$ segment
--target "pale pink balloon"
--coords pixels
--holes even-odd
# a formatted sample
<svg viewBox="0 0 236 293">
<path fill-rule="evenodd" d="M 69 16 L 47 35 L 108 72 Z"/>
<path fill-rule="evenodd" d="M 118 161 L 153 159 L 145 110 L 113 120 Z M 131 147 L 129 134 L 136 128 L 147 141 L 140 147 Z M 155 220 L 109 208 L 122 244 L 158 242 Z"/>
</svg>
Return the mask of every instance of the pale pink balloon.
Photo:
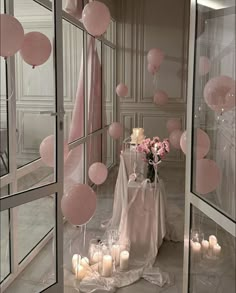
<svg viewBox="0 0 236 293">
<path fill-rule="evenodd" d="M 159 68 L 159 67 L 161 64 L 164 58 L 164 53 L 158 48 L 154 48 L 152 49 L 148 52 L 147 59 L 149 64 L 151 64 L 157 68 Z"/>
<path fill-rule="evenodd" d="M 108 132 L 111 137 L 116 140 L 117 139 L 119 139 L 123 134 L 123 128 L 122 124 L 121 124 L 118 122 L 113 122 L 109 127 Z"/>
<path fill-rule="evenodd" d="M 213 110 L 220 113 L 220 112 L 227 111 L 231 109 L 235 106 L 235 95 L 233 98 L 229 96 L 228 95 L 235 88 L 235 81 L 231 78 L 227 76 L 219 76 L 213 78 L 209 80 L 205 86 L 204 91 L 204 98 L 208 106 Z"/>
<path fill-rule="evenodd" d="M 106 166 L 103 163 L 97 162 L 95 163 L 94 163 L 89 167 L 88 174 L 91 181 L 97 185 L 104 183 L 107 178 L 108 174 L 108 170 Z"/>
<path fill-rule="evenodd" d="M 158 90 L 155 94 L 153 99 L 154 103 L 161 106 L 167 104 L 168 102 L 168 97 L 167 93 L 161 90 Z"/>
<path fill-rule="evenodd" d="M 0 46 L 0 56 L 6 58 L 13 55 L 21 48 L 24 38 L 24 31 L 22 26 L 20 22 L 14 17 L 10 15 L 6 14 L 0 14 L 0 35 L 1 39 Z"/>
<path fill-rule="evenodd" d="M 123 83 L 119 83 L 121 84 L 118 84 L 116 88 L 116 92 L 119 97 L 126 97 L 128 94 L 128 87 Z"/>
<path fill-rule="evenodd" d="M 75 184 L 68 192 L 68 193 L 63 196 L 61 202 L 61 206 L 62 212 L 64 216 L 71 224 L 76 226 L 83 225 L 89 222 L 93 216 L 95 212 L 96 208 L 96 194 L 91 187 L 86 184 Z"/>
<path fill-rule="evenodd" d="M 220 183 L 221 179 L 221 172 L 219 168 L 216 163 L 212 160 L 206 159 L 201 159 L 197 161 L 196 166 L 196 189 L 197 193 L 204 194 L 210 193 L 211 192 L 215 190 Z"/>
<path fill-rule="evenodd" d="M 198 160 L 204 158 L 208 153 L 210 149 L 210 140 L 208 134 L 201 129 L 199 128 L 198 127 L 197 132 L 196 143 L 194 140 L 194 153 L 196 153 L 196 159 Z M 186 155 L 187 147 L 187 133 L 185 130 L 182 135 L 180 141 L 180 145 L 182 150 Z"/>
<path fill-rule="evenodd" d="M 205 75 L 210 71 L 211 63 L 208 57 L 204 56 L 200 56 L 199 61 L 199 69 L 198 67 L 199 75 L 201 76 Z"/>
<path fill-rule="evenodd" d="M 158 70 L 158 68 L 152 64 L 149 63 L 147 67 L 147 69 L 150 74 L 155 75 L 155 74 Z"/>
<path fill-rule="evenodd" d="M 175 130 L 180 130 L 182 126 L 181 124 L 181 120 L 177 118 L 172 118 L 168 120 L 166 125 L 168 132 L 169 133 L 173 132 Z"/>
<path fill-rule="evenodd" d="M 20 53 L 24 61 L 29 64 L 33 66 L 33 67 L 41 65 L 47 61 L 50 56 L 52 48 L 51 43 L 47 36 L 39 32 L 30 32 L 26 34 L 25 33 L 23 44 Z"/>
<path fill-rule="evenodd" d="M 177 149 L 180 149 L 180 141 L 183 131 L 179 130 L 174 130 L 174 131 L 170 133 L 169 140 L 172 146 Z"/>
<path fill-rule="evenodd" d="M 40 145 L 39 152 L 42 160 L 46 165 L 50 167 L 54 167 L 54 161 L 55 143 L 55 139 L 54 135 L 50 135 L 43 140 Z M 69 150 L 67 142 L 64 142 L 64 161 L 67 157 L 69 152 Z"/>
<path fill-rule="evenodd" d="M 104 4 L 98 1 L 94 1 L 85 5 L 85 6 L 82 13 L 82 21 L 86 30 L 92 35 L 98 37 L 96 36 L 101 36 L 107 29 L 110 23 L 111 19 L 110 12 L 107 6 Z"/>
</svg>

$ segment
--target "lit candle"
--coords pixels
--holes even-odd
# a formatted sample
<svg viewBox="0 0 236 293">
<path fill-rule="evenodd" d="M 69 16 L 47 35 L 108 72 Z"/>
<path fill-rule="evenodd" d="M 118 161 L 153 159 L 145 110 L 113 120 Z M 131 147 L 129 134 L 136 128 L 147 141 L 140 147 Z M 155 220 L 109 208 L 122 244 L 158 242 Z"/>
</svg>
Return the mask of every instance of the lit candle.
<svg viewBox="0 0 236 293">
<path fill-rule="evenodd" d="M 201 250 L 201 244 L 198 242 L 192 242 L 192 250 L 194 254 L 199 254 Z"/>
<path fill-rule="evenodd" d="M 88 268 L 89 266 L 89 259 L 87 257 L 83 257 L 80 262 L 80 263 L 84 268 Z"/>
<path fill-rule="evenodd" d="M 129 266 L 129 252 L 125 250 L 126 251 L 122 251 L 120 254 L 120 269 L 123 270 L 127 270 Z"/>
<path fill-rule="evenodd" d="M 112 274 L 112 256 L 110 255 L 105 255 L 103 256 L 102 267 L 102 276 L 106 277 L 110 277 Z"/>
<path fill-rule="evenodd" d="M 102 252 L 100 251 L 98 251 L 93 254 L 91 262 L 94 264 L 95 264 L 102 260 Z"/>
<path fill-rule="evenodd" d="M 207 251 L 209 248 L 209 241 L 205 240 L 201 240 L 203 241 L 201 243 L 203 252 L 207 252 Z"/>
<path fill-rule="evenodd" d="M 209 244 L 210 248 L 214 248 L 212 247 L 217 244 L 217 240 L 216 236 L 212 235 L 210 235 L 209 238 Z"/>
<path fill-rule="evenodd" d="M 214 256 L 219 256 L 221 251 L 221 247 L 217 242 L 213 247 L 213 252 Z"/>
<path fill-rule="evenodd" d="M 76 269 L 76 277 L 78 280 L 82 280 L 85 276 L 86 274 L 86 270 L 82 265 L 78 265 Z"/>
<path fill-rule="evenodd" d="M 80 263 L 81 259 L 81 256 L 77 254 L 74 254 L 72 258 L 72 267 L 74 274 L 76 271 L 76 269 Z"/>
<path fill-rule="evenodd" d="M 113 245 L 111 250 L 111 254 L 116 266 L 119 265 L 120 259 L 120 246 L 118 245 Z"/>
</svg>

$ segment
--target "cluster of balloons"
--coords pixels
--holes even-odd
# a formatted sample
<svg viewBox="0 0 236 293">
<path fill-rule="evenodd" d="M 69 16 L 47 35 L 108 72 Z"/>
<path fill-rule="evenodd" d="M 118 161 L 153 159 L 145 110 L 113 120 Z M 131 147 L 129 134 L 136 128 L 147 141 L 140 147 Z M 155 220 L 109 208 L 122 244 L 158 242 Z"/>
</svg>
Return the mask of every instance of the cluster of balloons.
<svg viewBox="0 0 236 293">
<path fill-rule="evenodd" d="M 160 66 L 164 59 L 164 54 L 161 49 L 157 48 L 150 49 L 147 55 L 148 66 L 147 68 L 149 73 L 153 74 L 152 75 L 156 74 L 160 67 Z"/>
<path fill-rule="evenodd" d="M 85 28 L 90 34 L 96 37 L 101 36 L 107 29 L 110 23 L 111 19 L 110 12 L 106 5 L 103 3 L 99 1 L 92 1 L 85 5 L 85 6 L 82 12 L 82 21 Z"/>
<path fill-rule="evenodd" d="M 47 61 L 51 54 L 51 43 L 49 39 L 43 34 L 39 32 L 31 32 L 24 34 L 24 30 L 20 22 L 14 17 L 10 15 L 6 14 L 0 14 L 0 24 L 1 22 L 0 30 L 1 34 L 0 55 L 5 58 L 12 56 L 19 51 L 24 61 L 33 67 L 41 65 Z"/>
</svg>

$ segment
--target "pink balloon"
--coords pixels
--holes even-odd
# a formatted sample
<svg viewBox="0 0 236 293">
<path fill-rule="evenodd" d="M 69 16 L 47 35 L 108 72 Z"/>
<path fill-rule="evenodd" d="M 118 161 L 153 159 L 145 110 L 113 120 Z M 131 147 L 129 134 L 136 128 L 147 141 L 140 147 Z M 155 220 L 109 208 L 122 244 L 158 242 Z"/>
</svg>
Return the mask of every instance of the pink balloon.
<svg viewBox="0 0 236 293">
<path fill-rule="evenodd" d="M 124 83 L 120 83 L 116 88 L 116 92 L 119 97 L 126 97 L 128 94 L 128 88 Z"/>
<path fill-rule="evenodd" d="M 41 142 L 39 150 L 42 161 L 48 166 L 50 167 L 54 167 L 54 155 L 55 143 L 55 139 L 54 135 L 51 135 L 47 137 Z M 64 161 L 68 155 L 69 151 L 69 150 L 68 146 L 66 142 L 64 142 Z"/>
<path fill-rule="evenodd" d="M 158 71 L 158 68 L 152 64 L 149 63 L 147 67 L 148 72 L 153 75 Z"/>
<path fill-rule="evenodd" d="M 182 126 L 181 123 L 180 119 L 176 118 L 173 118 L 168 120 L 166 125 L 168 132 L 169 133 L 174 132 L 172 131 L 177 130 L 181 129 Z"/>
<path fill-rule="evenodd" d="M 207 155 L 210 149 L 210 141 L 209 137 L 206 132 L 205 133 L 202 129 L 198 128 L 197 131 L 197 141 L 196 141 L 194 149 L 196 154 L 196 158 L 197 160 L 201 159 Z M 180 145 L 182 150 L 186 155 L 187 147 L 187 133 L 185 130 L 182 135 L 180 141 Z"/>
<path fill-rule="evenodd" d="M 213 160 L 205 159 L 201 159 L 197 161 L 196 168 L 196 189 L 197 193 L 204 194 L 206 194 L 215 190 L 219 184 L 221 180 L 221 174 L 220 170 L 217 165 Z"/>
<path fill-rule="evenodd" d="M 105 182 L 106 178 L 107 180 L 108 172 L 107 168 L 103 163 L 97 162 L 95 163 L 93 163 L 89 168 L 88 174 L 91 181 L 97 185 L 99 185 Z"/>
<path fill-rule="evenodd" d="M 199 61 L 199 69 L 198 67 L 199 75 L 201 76 L 205 75 L 210 71 L 211 63 L 208 57 L 204 56 L 200 56 Z"/>
<path fill-rule="evenodd" d="M 172 146 L 177 149 L 180 149 L 180 139 L 182 135 L 183 131 L 179 130 L 175 130 L 172 132 L 171 133 L 169 137 L 169 140 Z"/>
<path fill-rule="evenodd" d="M 235 93 L 230 99 L 230 93 L 233 93 L 235 86 L 235 81 L 231 78 L 227 76 L 219 76 L 213 78 L 209 80 L 205 86 L 204 91 L 204 98 L 208 106 L 213 110 L 217 112 L 227 111 L 231 109 L 235 106 Z"/>
<path fill-rule="evenodd" d="M 33 66 L 33 67 L 41 65 L 47 61 L 50 56 L 52 48 L 51 43 L 47 36 L 39 32 L 30 32 L 26 34 L 25 35 L 24 40 L 20 53 L 24 61 L 29 64 Z"/>
<path fill-rule="evenodd" d="M 123 126 L 118 122 L 113 122 L 109 127 L 108 132 L 110 136 L 114 139 L 119 139 L 123 134 Z"/>
<path fill-rule="evenodd" d="M 151 64 L 157 68 L 159 68 L 159 67 L 162 62 L 164 58 L 164 54 L 161 50 L 157 48 L 155 48 L 151 49 L 148 53 L 147 58 L 149 64 Z"/>
<path fill-rule="evenodd" d="M 110 23 L 111 19 L 110 12 L 106 5 L 98 1 L 94 1 L 85 5 L 85 6 L 82 13 L 82 21 L 84 25 L 84 26 L 89 33 L 94 36 L 101 36 L 107 29 Z"/>
<path fill-rule="evenodd" d="M 153 99 L 156 104 L 161 106 L 166 104 L 168 101 L 168 96 L 164 91 L 160 90 L 158 90 L 155 94 Z"/>
<path fill-rule="evenodd" d="M 72 225 L 76 225 L 77 226 L 86 224 L 93 216 L 95 212 L 96 208 L 96 195 L 92 188 L 90 187 L 86 184 L 76 184 L 69 190 L 67 194 L 63 196 L 61 202 L 61 206 L 62 212 L 64 216 Z"/>
<path fill-rule="evenodd" d="M 0 14 L 0 34 L 1 38 L 0 47 L 0 56 L 6 58 L 13 55 L 21 48 L 24 38 L 24 31 L 22 26 L 20 22 L 14 17 L 10 15 L 6 14 Z"/>
</svg>

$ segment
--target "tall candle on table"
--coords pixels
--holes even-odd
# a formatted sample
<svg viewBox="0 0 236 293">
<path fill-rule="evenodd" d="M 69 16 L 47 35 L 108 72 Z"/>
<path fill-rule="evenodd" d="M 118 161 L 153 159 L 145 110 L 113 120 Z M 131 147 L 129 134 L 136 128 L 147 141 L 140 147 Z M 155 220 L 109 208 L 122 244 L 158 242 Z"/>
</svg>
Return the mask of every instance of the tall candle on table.
<svg viewBox="0 0 236 293">
<path fill-rule="evenodd" d="M 120 254 L 120 269 L 123 270 L 127 270 L 129 266 L 129 252 L 125 250 L 126 251 L 122 251 Z"/>
<path fill-rule="evenodd" d="M 112 274 L 112 266 L 113 268 L 112 260 L 112 256 L 110 255 L 105 255 L 103 256 L 102 267 L 102 276 L 106 277 L 110 277 Z"/>
</svg>

